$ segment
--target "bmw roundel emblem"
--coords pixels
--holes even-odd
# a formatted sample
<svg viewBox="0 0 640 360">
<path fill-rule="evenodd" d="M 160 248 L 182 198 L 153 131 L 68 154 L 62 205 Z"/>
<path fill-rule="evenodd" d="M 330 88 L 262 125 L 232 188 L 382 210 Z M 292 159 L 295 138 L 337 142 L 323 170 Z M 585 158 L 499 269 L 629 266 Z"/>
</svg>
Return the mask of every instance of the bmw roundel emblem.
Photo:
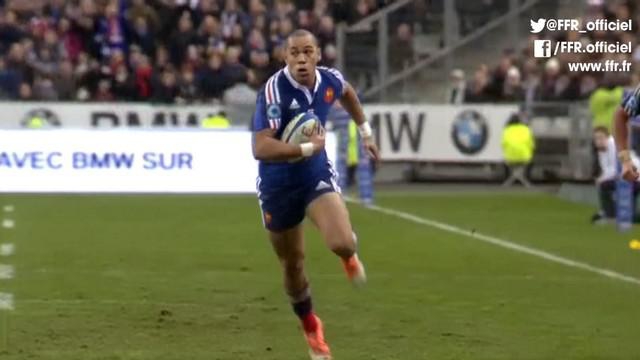
<svg viewBox="0 0 640 360">
<path fill-rule="evenodd" d="M 281 117 L 281 112 L 280 107 L 276 104 L 271 104 L 267 109 L 267 115 L 269 118 L 276 119 Z"/>
<path fill-rule="evenodd" d="M 487 122 L 483 115 L 474 110 L 465 110 L 456 116 L 452 128 L 451 133 L 452 139 L 456 147 L 461 153 L 469 155 L 474 155 L 483 150 L 487 143 L 489 136 Z"/>
</svg>

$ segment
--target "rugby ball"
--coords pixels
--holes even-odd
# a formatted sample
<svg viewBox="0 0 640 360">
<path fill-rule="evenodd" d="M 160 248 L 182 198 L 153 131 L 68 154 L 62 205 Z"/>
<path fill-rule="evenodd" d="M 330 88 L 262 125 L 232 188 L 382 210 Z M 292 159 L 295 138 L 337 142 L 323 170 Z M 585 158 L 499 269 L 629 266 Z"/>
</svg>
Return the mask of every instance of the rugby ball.
<svg viewBox="0 0 640 360">
<path fill-rule="evenodd" d="M 309 141 L 310 138 L 317 126 L 321 126 L 319 118 L 311 112 L 306 112 L 297 115 L 287 124 L 281 136 L 281 140 L 287 143 L 298 145 Z M 290 159 L 290 162 L 298 161 L 303 158 Z"/>
</svg>

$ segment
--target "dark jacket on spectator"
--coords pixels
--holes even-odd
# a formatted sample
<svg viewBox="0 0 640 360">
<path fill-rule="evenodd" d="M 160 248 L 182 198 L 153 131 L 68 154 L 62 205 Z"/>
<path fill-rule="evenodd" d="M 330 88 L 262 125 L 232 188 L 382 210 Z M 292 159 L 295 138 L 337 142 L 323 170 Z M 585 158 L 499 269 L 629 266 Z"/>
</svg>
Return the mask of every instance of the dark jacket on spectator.
<svg viewBox="0 0 640 360">
<path fill-rule="evenodd" d="M 230 87 L 232 83 L 229 77 L 222 68 L 218 69 L 213 69 L 209 67 L 205 67 L 198 72 L 196 82 L 201 94 L 204 99 L 213 99 L 211 98 L 221 99 L 226 89 Z"/>
</svg>

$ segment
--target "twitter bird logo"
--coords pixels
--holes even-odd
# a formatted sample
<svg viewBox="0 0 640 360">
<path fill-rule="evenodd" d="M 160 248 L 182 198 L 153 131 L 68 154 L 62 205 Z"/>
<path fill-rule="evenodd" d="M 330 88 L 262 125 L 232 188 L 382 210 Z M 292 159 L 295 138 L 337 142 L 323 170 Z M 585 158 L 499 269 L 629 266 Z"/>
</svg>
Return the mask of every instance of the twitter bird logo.
<svg viewBox="0 0 640 360">
<path fill-rule="evenodd" d="M 539 21 L 530 20 L 531 29 L 531 33 L 539 33 L 543 30 L 544 30 L 546 22 L 546 19 L 541 18 L 537 20 Z"/>
</svg>

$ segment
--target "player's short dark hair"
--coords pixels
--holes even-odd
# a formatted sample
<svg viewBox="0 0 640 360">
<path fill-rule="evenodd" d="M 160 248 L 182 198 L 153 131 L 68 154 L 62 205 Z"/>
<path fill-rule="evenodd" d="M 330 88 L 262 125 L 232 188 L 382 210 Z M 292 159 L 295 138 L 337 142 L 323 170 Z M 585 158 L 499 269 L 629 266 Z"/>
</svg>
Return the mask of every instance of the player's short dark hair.
<svg viewBox="0 0 640 360">
<path fill-rule="evenodd" d="M 604 126 L 598 126 L 593 129 L 594 134 L 599 132 L 604 134 L 608 136 L 610 133 L 608 128 Z"/>
<path fill-rule="evenodd" d="M 316 46 L 320 46 L 319 45 L 318 41 L 315 35 L 311 32 L 307 30 L 303 29 L 297 29 L 288 35 L 285 41 L 285 48 L 288 48 L 289 42 L 289 40 L 294 38 L 299 37 L 311 36 Z"/>
</svg>

